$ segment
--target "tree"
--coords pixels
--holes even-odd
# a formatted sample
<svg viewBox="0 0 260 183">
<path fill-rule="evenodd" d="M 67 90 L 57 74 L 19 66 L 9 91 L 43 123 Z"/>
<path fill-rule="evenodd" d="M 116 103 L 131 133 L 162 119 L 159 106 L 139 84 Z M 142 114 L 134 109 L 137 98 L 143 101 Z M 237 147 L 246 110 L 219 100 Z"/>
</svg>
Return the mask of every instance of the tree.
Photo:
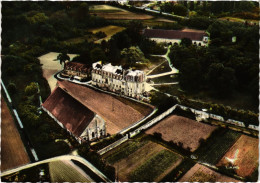
<svg viewBox="0 0 260 183">
<path fill-rule="evenodd" d="M 237 82 L 234 69 L 228 67 L 224 67 L 224 65 L 220 63 L 214 63 L 210 65 L 209 70 L 207 75 L 208 83 L 212 91 L 217 94 L 221 97 L 227 96 L 231 95 L 232 92 L 235 87 Z"/>
<path fill-rule="evenodd" d="M 191 58 L 187 60 L 183 60 L 183 63 L 180 69 L 179 78 L 180 83 L 181 87 L 189 91 L 197 91 L 200 89 L 202 77 L 200 64 L 198 60 L 194 58 Z"/>
<path fill-rule="evenodd" d="M 101 48 L 97 47 L 90 51 L 90 56 L 92 63 L 99 61 L 105 61 L 107 60 L 106 56 L 104 52 Z"/>
<path fill-rule="evenodd" d="M 27 96 L 30 96 L 36 94 L 38 91 L 38 86 L 35 82 L 31 82 L 27 87 L 26 85 L 25 92 Z"/>
<path fill-rule="evenodd" d="M 183 16 L 187 16 L 188 10 L 186 7 L 180 4 L 177 4 L 173 6 L 173 11 L 175 15 Z"/>
<path fill-rule="evenodd" d="M 9 83 L 7 88 L 10 94 L 15 94 L 17 90 L 16 85 L 13 83 Z"/>
<path fill-rule="evenodd" d="M 182 37 L 181 42 L 180 44 L 186 47 L 188 47 L 192 45 L 192 40 L 189 38 L 183 38 Z"/>
<path fill-rule="evenodd" d="M 60 62 L 60 64 L 65 63 L 65 61 L 70 61 L 70 57 L 67 55 L 67 51 L 64 51 L 57 56 L 57 60 L 61 61 Z"/>
<path fill-rule="evenodd" d="M 89 16 L 89 7 L 87 3 L 83 2 L 83 4 L 82 2 L 78 8 L 77 7 L 76 15 L 76 19 L 77 21 L 82 23 L 83 22 L 87 20 Z"/>
<path fill-rule="evenodd" d="M 126 58 L 126 59 L 131 66 L 135 63 L 138 62 L 143 62 L 143 63 L 147 62 L 147 59 L 145 58 L 143 53 L 138 46 L 134 47 L 136 46 L 131 46 L 130 48 L 126 48 L 121 51 L 121 55 L 125 58 Z"/>
</svg>

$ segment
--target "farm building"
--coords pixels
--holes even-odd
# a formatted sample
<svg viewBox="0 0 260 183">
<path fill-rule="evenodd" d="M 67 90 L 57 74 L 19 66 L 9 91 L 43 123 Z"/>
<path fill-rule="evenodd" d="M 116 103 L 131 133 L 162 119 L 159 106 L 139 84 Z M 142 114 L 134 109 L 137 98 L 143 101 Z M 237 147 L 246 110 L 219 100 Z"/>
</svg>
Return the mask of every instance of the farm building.
<svg viewBox="0 0 260 183">
<path fill-rule="evenodd" d="M 99 62 L 95 62 L 97 63 L 93 63 L 92 78 L 92 84 L 103 88 L 107 88 L 108 90 L 128 96 L 136 98 L 140 98 L 141 96 L 145 91 L 145 81 L 146 77 L 144 72 L 139 70 L 135 70 L 135 71 L 128 69 L 129 70 L 125 70 L 120 66 L 113 66 L 109 63 L 110 64 L 103 65 Z"/>
<path fill-rule="evenodd" d="M 43 110 L 47 112 L 61 127 L 65 129 L 77 139 L 80 143 L 83 141 L 90 141 L 101 138 L 106 135 L 106 124 L 103 118 L 98 115 L 79 102 L 69 94 L 65 91 L 59 87 L 57 87 L 46 100 L 42 105 Z"/>
<path fill-rule="evenodd" d="M 170 43 L 174 44 L 175 43 L 179 44 L 182 38 L 188 38 L 192 40 L 192 43 L 201 46 L 205 46 L 208 42 L 209 38 L 206 32 L 202 31 L 186 30 L 172 30 L 154 29 L 144 29 L 144 36 L 159 43 L 163 42 L 166 43 Z"/>
<path fill-rule="evenodd" d="M 61 72 L 60 75 L 64 77 L 74 77 L 75 79 L 82 80 L 87 78 L 91 76 L 91 68 L 84 64 L 76 62 L 66 62 L 64 66 L 64 68 Z"/>
</svg>

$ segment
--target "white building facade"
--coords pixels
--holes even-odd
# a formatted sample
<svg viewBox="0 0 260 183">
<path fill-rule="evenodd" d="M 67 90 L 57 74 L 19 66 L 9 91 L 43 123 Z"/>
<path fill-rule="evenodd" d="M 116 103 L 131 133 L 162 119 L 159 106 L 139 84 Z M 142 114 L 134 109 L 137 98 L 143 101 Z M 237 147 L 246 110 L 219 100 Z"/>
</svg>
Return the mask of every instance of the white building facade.
<svg viewBox="0 0 260 183">
<path fill-rule="evenodd" d="M 97 62 L 93 64 L 92 77 L 92 85 L 93 85 L 112 91 L 116 93 L 121 94 L 135 98 L 139 99 L 141 95 L 145 92 L 145 86 L 146 76 L 144 72 L 139 70 L 131 71 L 133 70 L 127 69 L 129 70 L 125 70 L 120 66 L 112 66 L 110 63 L 102 66 L 101 62 Z"/>
</svg>

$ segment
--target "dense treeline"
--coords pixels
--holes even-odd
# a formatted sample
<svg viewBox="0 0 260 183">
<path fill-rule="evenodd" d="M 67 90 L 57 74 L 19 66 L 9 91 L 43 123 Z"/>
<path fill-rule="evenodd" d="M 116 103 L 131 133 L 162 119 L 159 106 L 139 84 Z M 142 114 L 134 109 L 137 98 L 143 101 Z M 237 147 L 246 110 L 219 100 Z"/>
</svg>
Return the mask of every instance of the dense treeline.
<svg viewBox="0 0 260 183">
<path fill-rule="evenodd" d="M 252 95 L 252 100 L 257 106 L 258 96 L 258 82 L 259 64 L 259 56 L 258 52 L 259 48 L 258 42 L 259 38 L 258 31 L 258 27 L 242 25 L 237 23 L 223 22 L 216 21 L 210 25 L 207 31 L 209 32 L 211 40 L 208 47 L 198 47 L 195 45 L 174 45 L 171 49 L 169 56 L 174 66 L 180 70 L 179 78 L 181 87 L 187 91 L 196 92 L 203 90 L 209 91 L 215 96 L 224 98 L 231 96 L 233 91 L 238 91 L 247 93 Z"/>
</svg>

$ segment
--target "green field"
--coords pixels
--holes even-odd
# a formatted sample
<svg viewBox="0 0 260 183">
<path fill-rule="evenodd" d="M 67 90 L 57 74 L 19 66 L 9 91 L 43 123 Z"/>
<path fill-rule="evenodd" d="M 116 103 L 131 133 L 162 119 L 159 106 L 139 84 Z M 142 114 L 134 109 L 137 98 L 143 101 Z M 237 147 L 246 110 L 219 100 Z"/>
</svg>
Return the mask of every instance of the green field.
<svg viewBox="0 0 260 183">
<path fill-rule="evenodd" d="M 215 165 L 223 156 L 236 141 L 241 135 L 240 133 L 230 130 L 222 128 L 221 128 L 206 141 L 205 144 L 200 147 L 199 148 L 198 150 L 194 152 L 198 157 L 199 160 L 203 162 L 209 163 Z"/>
<path fill-rule="evenodd" d="M 151 182 L 155 180 L 155 178 L 159 176 L 161 174 L 175 162 L 179 159 L 179 155 L 176 154 L 168 150 L 163 150 L 161 151 L 150 158 L 143 164 L 135 170 L 129 175 L 129 177 L 132 182 L 143 181 L 147 181 Z"/>
</svg>

